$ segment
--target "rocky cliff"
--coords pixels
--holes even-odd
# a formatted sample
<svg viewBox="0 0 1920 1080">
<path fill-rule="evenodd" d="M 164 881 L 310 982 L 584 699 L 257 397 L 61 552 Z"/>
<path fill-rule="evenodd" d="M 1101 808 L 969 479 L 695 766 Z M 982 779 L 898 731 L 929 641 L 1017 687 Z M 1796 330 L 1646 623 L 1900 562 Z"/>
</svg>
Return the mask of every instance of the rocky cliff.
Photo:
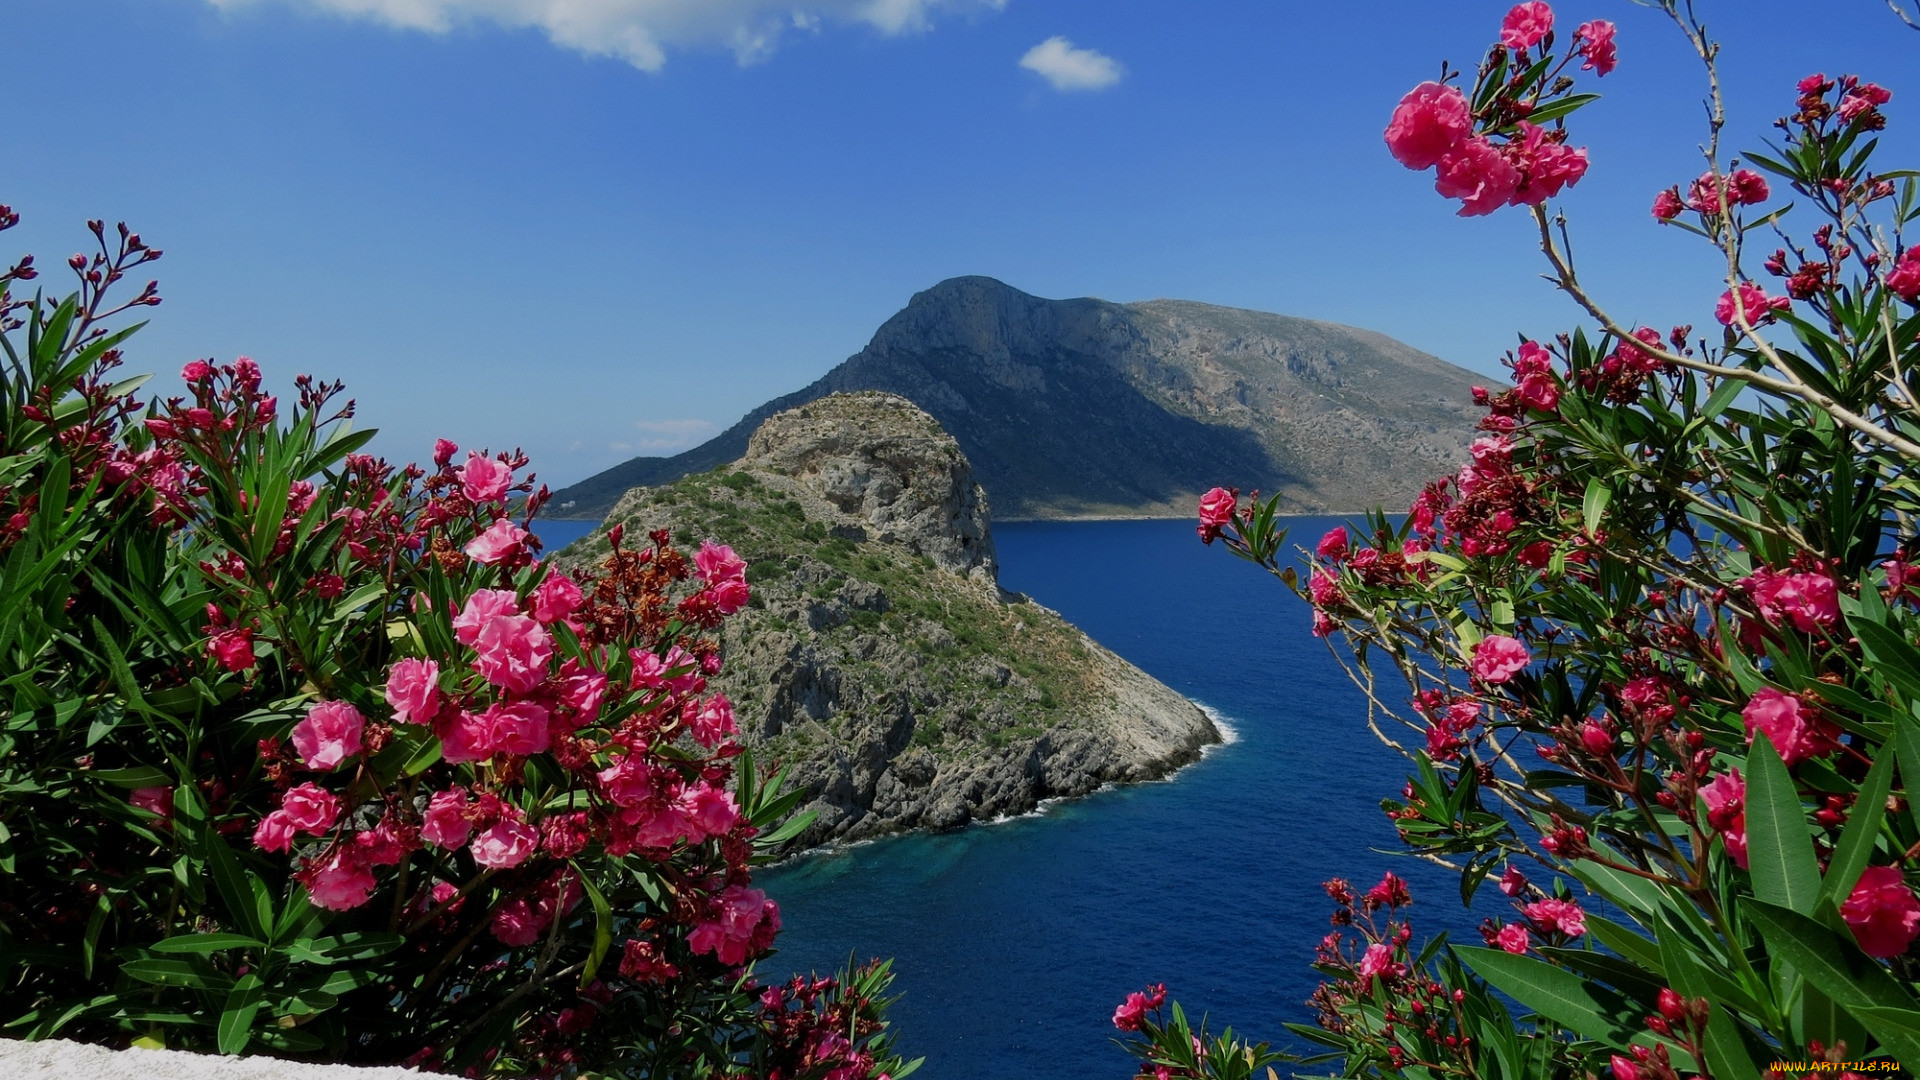
<svg viewBox="0 0 1920 1080">
<path fill-rule="evenodd" d="M 688 546 L 710 537 L 730 544 L 748 561 L 753 600 L 722 632 L 724 668 L 714 685 L 732 698 L 746 740 L 762 756 L 788 762 L 819 817 L 797 843 L 803 846 L 917 828 L 944 828 L 1031 809 L 1044 797 L 1082 795 L 1108 783 L 1155 779 L 1193 760 L 1221 736 L 1197 707 L 1029 599 L 999 589 L 987 499 L 958 443 L 927 413 L 898 396 L 870 392 L 828 396 L 772 416 L 751 434 L 741 459 L 725 467 L 624 495 L 607 519 L 633 532 L 665 527 Z M 605 554 L 604 527 L 556 556 L 565 565 Z"/>
<path fill-rule="evenodd" d="M 1487 380 L 1374 332 L 1306 319 L 1168 299 L 1121 305 L 1095 299 L 1052 300 L 1031 296 L 988 277 L 952 278 L 920 294 L 878 330 L 867 347 L 806 388 L 769 402 L 711 441 L 672 458 L 637 458 L 557 493 L 550 514 L 600 518 L 630 486 L 661 484 L 728 463 L 744 454 L 750 434 L 771 415 L 839 391 L 880 390 L 906 397 L 933 416 L 957 440 L 1003 519 L 1112 515 L 1187 516 L 1198 494 L 1217 483 L 1283 493 L 1290 513 L 1403 509 L 1424 483 L 1451 470 L 1472 437 L 1471 386 Z"/>
</svg>

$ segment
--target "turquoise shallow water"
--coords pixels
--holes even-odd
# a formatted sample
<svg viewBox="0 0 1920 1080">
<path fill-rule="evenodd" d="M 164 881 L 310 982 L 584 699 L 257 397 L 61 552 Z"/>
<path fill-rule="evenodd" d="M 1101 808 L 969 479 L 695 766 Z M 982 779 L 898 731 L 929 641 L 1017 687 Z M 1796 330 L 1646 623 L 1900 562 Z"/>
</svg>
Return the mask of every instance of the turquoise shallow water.
<svg viewBox="0 0 1920 1080">
<path fill-rule="evenodd" d="M 1192 1011 L 1281 1044 L 1293 1041 L 1282 1021 L 1309 1022 L 1313 947 L 1329 928 L 1321 881 L 1339 874 L 1365 888 L 1390 867 L 1413 883 L 1418 932 L 1451 927 L 1475 940 L 1451 874 L 1368 849 L 1398 846 L 1378 802 L 1401 788 L 1406 765 L 1365 730 L 1362 698 L 1308 628 L 1307 608 L 1259 570 L 1197 540 L 1190 522 L 1011 523 L 995 528 L 1005 587 L 1028 593 L 1150 673 L 1217 713 L 1234 738 L 1170 781 L 1109 790 L 1021 818 L 946 834 L 899 837 L 804 857 L 761 874 L 760 882 L 782 905 L 785 926 L 776 955 L 760 964 L 763 978 L 836 968 L 852 953 L 894 957 L 902 999 L 891 1012 L 905 1053 L 925 1056 L 924 1080 L 1089 1080 L 1130 1076 L 1130 1058 L 1112 1043 L 1111 1011 L 1128 991 L 1159 980 Z M 1293 538 L 1310 544 L 1334 519 L 1296 519 Z"/>
</svg>

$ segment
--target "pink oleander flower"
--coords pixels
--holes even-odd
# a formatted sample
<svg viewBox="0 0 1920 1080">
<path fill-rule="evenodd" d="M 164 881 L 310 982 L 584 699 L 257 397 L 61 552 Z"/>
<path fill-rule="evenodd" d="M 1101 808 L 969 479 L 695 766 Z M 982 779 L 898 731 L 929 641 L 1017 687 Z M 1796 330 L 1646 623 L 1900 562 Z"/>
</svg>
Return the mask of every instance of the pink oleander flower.
<svg viewBox="0 0 1920 1080">
<path fill-rule="evenodd" d="M 1768 297 L 1762 288 L 1750 282 L 1743 282 L 1739 285 L 1737 301 L 1733 289 L 1725 292 L 1715 306 L 1715 317 L 1722 325 L 1733 326 L 1739 316 L 1743 315 L 1748 325 L 1756 326 L 1771 320 L 1776 312 L 1790 310 L 1792 302 L 1788 297 Z"/>
<path fill-rule="evenodd" d="M 458 450 L 458 445 L 452 441 L 444 438 L 436 438 L 433 460 L 436 467 L 445 467 L 451 460 Z"/>
<path fill-rule="evenodd" d="M 420 834 L 422 840 L 446 849 L 452 849 L 465 845 L 472 831 L 472 826 L 465 815 L 467 800 L 465 793 L 457 789 L 436 792 L 431 798 L 423 818 Z"/>
<path fill-rule="evenodd" d="M 510 818 L 503 818 L 474 838 L 470 846 L 470 850 L 476 862 L 483 867 L 498 869 L 509 869 L 522 863 L 538 849 L 538 832 L 532 826 Z"/>
<path fill-rule="evenodd" d="M 1757 734 L 1764 732 L 1785 764 L 1791 766 L 1807 759 L 1832 753 L 1838 748 L 1838 729 L 1829 721 L 1816 715 L 1797 698 L 1772 687 L 1763 687 L 1755 693 L 1743 711 L 1748 743 L 1752 744 Z"/>
<path fill-rule="evenodd" d="M 451 621 L 457 641 L 472 647 L 481 629 L 494 617 L 520 614 L 519 600 L 512 590 L 482 589 L 472 594 L 459 614 L 455 615 Z"/>
<path fill-rule="evenodd" d="M 569 576 L 557 570 L 550 572 L 535 589 L 530 597 L 533 617 L 544 625 L 564 620 L 580 608 L 585 601 L 580 586 Z"/>
<path fill-rule="evenodd" d="M 1393 962 L 1393 947 L 1385 943 L 1376 942 L 1370 945 L 1363 956 L 1359 969 L 1363 987 L 1370 986 L 1376 975 L 1386 981 L 1391 981 L 1404 975 L 1407 969 L 1405 964 Z"/>
<path fill-rule="evenodd" d="M 597 719 L 609 685 L 608 677 L 603 673 L 583 666 L 575 659 L 569 658 L 562 664 L 559 674 L 559 699 L 561 704 L 574 710 L 575 714 L 571 722 L 574 728 L 590 723 Z"/>
<path fill-rule="evenodd" d="M 702 782 L 689 789 L 681 798 L 681 810 L 690 824 L 702 835 L 700 839 L 712 836 L 722 836 L 732 830 L 739 820 L 738 806 L 728 792 Z"/>
<path fill-rule="evenodd" d="M 305 717 L 292 730 L 291 741 L 304 766 L 313 771 L 329 771 L 361 751 L 365 719 L 355 707 L 344 701 L 323 701 L 312 705 Z"/>
<path fill-rule="evenodd" d="M 1664 223 L 1676 218 L 1685 209 L 1676 188 L 1667 188 L 1658 193 L 1652 207 L 1652 214 L 1658 220 Z"/>
<path fill-rule="evenodd" d="M 1544 412 L 1553 412 L 1557 409 L 1560 393 L 1558 385 L 1550 375 L 1538 373 L 1524 375 L 1519 381 L 1516 390 L 1521 400 L 1531 408 Z"/>
<path fill-rule="evenodd" d="M 717 611 L 724 615 L 734 614 L 746 606 L 750 599 L 750 588 L 744 579 L 729 579 L 713 583 L 706 590 Z"/>
<path fill-rule="evenodd" d="M 710 584 L 722 581 L 744 579 L 746 568 L 745 560 L 736 555 L 732 548 L 709 539 L 704 541 L 693 559 L 697 572 L 704 581 Z"/>
<path fill-rule="evenodd" d="M 1236 508 L 1236 500 L 1233 494 L 1225 489 L 1217 487 L 1210 490 L 1201 497 L 1199 504 L 1199 518 L 1203 527 L 1218 529 L 1231 524 Z"/>
<path fill-rule="evenodd" d="M 489 725 L 481 715 L 461 709 L 439 716 L 434 729 L 442 742 L 442 759 L 449 764 L 465 764 L 487 760 L 493 755 Z"/>
<path fill-rule="evenodd" d="M 279 811 L 296 831 L 318 836 L 330 829 L 337 820 L 341 809 L 341 803 L 338 797 L 309 781 L 288 790 L 283 797 Z"/>
<path fill-rule="evenodd" d="M 462 490 L 466 497 L 476 505 L 504 500 L 512 480 L 512 470 L 505 463 L 470 452 L 467 464 L 460 470 Z"/>
<path fill-rule="evenodd" d="M 1508 923 L 1498 930 L 1496 937 L 1499 947 L 1505 951 L 1516 955 L 1524 954 L 1529 950 L 1530 938 L 1527 926 L 1522 923 Z"/>
<path fill-rule="evenodd" d="M 1117 1007 L 1112 1017 L 1112 1022 L 1115 1027 L 1124 1031 L 1137 1031 L 1141 1029 L 1143 1020 L 1148 1008 L 1147 996 L 1140 992 L 1131 992 L 1121 1005 Z"/>
<path fill-rule="evenodd" d="M 1507 145 L 1507 154 L 1519 173 L 1519 181 L 1510 199 L 1511 205 L 1537 205 L 1580 180 L 1589 166 L 1586 149 L 1572 149 L 1553 137 L 1549 130 L 1522 120 L 1519 125 L 1522 135 Z"/>
<path fill-rule="evenodd" d="M 722 964 L 733 966 L 743 964 L 751 954 L 769 946 L 780 924 L 777 904 L 760 891 L 739 885 L 731 885 L 715 899 L 717 912 L 711 920 L 700 923 L 688 936 L 689 947 L 696 953 L 713 953 Z"/>
<path fill-rule="evenodd" d="M 1720 835 L 1731 858 L 1743 869 L 1748 867 L 1745 808 L 1744 803 L 1746 786 L 1740 771 L 1736 768 L 1699 788 L 1699 795 L 1708 808 L 1707 819 L 1709 826 Z"/>
<path fill-rule="evenodd" d="M 169 786 L 155 786 L 133 790 L 129 796 L 129 804 L 136 808 L 157 816 L 163 823 L 171 818 L 173 810 L 173 788 Z"/>
<path fill-rule="evenodd" d="M 256 662 L 253 645 L 254 630 L 249 627 L 239 627 L 215 633 L 208 641 L 207 652 L 223 669 L 236 673 L 252 669 Z"/>
<path fill-rule="evenodd" d="M 477 653 L 474 669 L 491 684 L 517 694 L 528 693 L 545 680 L 552 655 L 551 639 L 545 629 L 531 617 L 516 614 L 494 616 L 481 627 L 472 644 Z"/>
<path fill-rule="evenodd" d="M 1444 155 L 1471 135 L 1472 121 L 1468 100 L 1457 88 L 1429 81 L 1421 83 L 1406 94 L 1395 109 L 1385 133 L 1385 139 L 1393 157 L 1408 169 L 1423 170 L 1438 163 Z"/>
<path fill-rule="evenodd" d="M 1776 627 L 1788 618 L 1800 632 L 1811 633 L 1835 623 L 1839 616 L 1837 585 L 1828 574 L 1816 572 L 1781 573 L 1763 566 L 1739 583 L 1747 589 L 1763 619 Z"/>
<path fill-rule="evenodd" d="M 1891 92 L 1873 83 L 1863 83 L 1848 90 L 1842 99 L 1837 111 L 1839 116 L 1843 121 L 1852 122 L 1864 115 L 1872 112 L 1880 105 L 1886 104 L 1891 98 Z"/>
<path fill-rule="evenodd" d="M 1323 535 L 1316 546 L 1316 553 L 1319 557 L 1338 562 L 1346 558 L 1349 551 L 1349 535 L 1344 526 L 1337 526 Z"/>
<path fill-rule="evenodd" d="M 1513 637 L 1502 635 L 1491 635 L 1482 639 L 1474 648 L 1471 664 L 1472 674 L 1483 681 L 1494 684 L 1504 683 L 1526 668 L 1531 661 L 1531 655 L 1524 645 Z"/>
<path fill-rule="evenodd" d="M 508 561 L 524 548 L 525 541 L 530 534 L 507 519 L 503 518 L 494 522 L 490 527 L 467 544 L 463 550 L 471 558 L 484 565 L 496 565 Z"/>
<path fill-rule="evenodd" d="M 266 815 L 257 826 L 252 838 L 256 846 L 265 851 L 274 852 L 285 852 L 290 850 L 293 841 L 297 835 L 297 831 L 285 815 L 277 810 Z"/>
<path fill-rule="evenodd" d="M 1615 24 L 1606 20 L 1594 20 L 1581 24 L 1576 30 L 1576 51 L 1585 58 L 1582 70 L 1596 70 L 1598 76 L 1603 77 L 1615 70 L 1618 60 Z"/>
<path fill-rule="evenodd" d="M 405 658 L 393 663 L 384 693 L 385 699 L 394 712 L 394 720 L 398 723 L 428 724 L 438 712 L 441 697 L 438 685 L 439 669 L 436 661 L 411 658 Z"/>
<path fill-rule="evenodd" d="M 1548 898 L 1523 906 L 1522 911 L 1535 929 L 1544 934 L 1556 932 L 1572 937 L 1582 936 L 1586 931 L 1584 910 L 1577 901 Z"/>
<path fill-rule="evenodd" d="M 1609 1060 L 1609 1066 L 1615 1080 L 1642 1080 L 1641 1070 L 1632 1058 L 1617 1054 L 1612 1054 Z"/>
<path fill-rule="evenodd" d="M 1434 190 L 1443 197 L 1460 199 L 1462 205 L 1458 216 L 1482 216 L 1511 203 L 1522 179 L 1520 172 L 1501 151 L 1485 138 L 1474 137 L 1464 140 L 1446 153 L 1438 163 Z"/>
<path fill-rule="evenodd" d="M 1841 914 L 1862 950 L 1870 956 L 1885 959 L 1903 955 L 1916 936 L 1920 936 L 1920 903 L 1897 866 L 1869 866 L 1862 873 L 1850 895 L 1841 908 Z"/>
<path fill-rule="evenodd" d="M 1528 49 L 1543 40 L 1553 29 L 1554 17 L 1550 6 L 1542 0 L 1529 0 L 1512 7 L 1503 19 L 1500 40 L 1502 45 L 1515 51 Z"/>
<path fill-rule="evenodd" d="M 1723 213 L 1728 205 L 1752 205 L 1764 202 L 1770 197 L 1770 189 L 1764 177 L 1749 169 L 1737 169 L 1722 178 L 1716 186 L 1714 171 L 1705 172 L 1690 185 L 1687 200 L 1688 207 L 1703 213 L 1716 214 Z M 1716 190 L 1717 186 L 1724 191 L 1724 196 Z"/>
<path fill-rule="evenodd" d="M 688 730 L 697 743 L 710 749 L 736 730 L 734 716 L 730 702 L 724 694 L 715 694 L 704 702 L 688 718 Z"/>
<path fill-rule="evenodd" d="M 517 756 L 525 756 L 543 752 L 548 749 L 550 742 L 548 710 L 537 703 L 523 701 L 510 703 L 495 703 L 481 715 L 489 756 L 502 753 Z"/>
<path fill-rule="evenodd" d="M 377 883 L 369 867 L 363 862 L 357 849 L 351 845 L 342 844 L 335 847 L 330 855 L 319 863 L 305 868 L 300 877 L 309 890 L 309 899 L 315 906 L 330 910 L 350 910 L 366 903 Z"/>
<path fill-rule="evenodd" d="M 1886 277 L 1887 288 L 1910 303 L 1920 302 L 1920 246 L 1908 248 L 1901 253 L 1895 266 Z"/>
<path fill-rule="evenodd" d="M 1509 863 L 1506 868 L 1499 884 L 1500 891 L 1510 897 L 1517 897 L 1523 893 L 1529 881 L 1518 868 Z"/>
</svg>

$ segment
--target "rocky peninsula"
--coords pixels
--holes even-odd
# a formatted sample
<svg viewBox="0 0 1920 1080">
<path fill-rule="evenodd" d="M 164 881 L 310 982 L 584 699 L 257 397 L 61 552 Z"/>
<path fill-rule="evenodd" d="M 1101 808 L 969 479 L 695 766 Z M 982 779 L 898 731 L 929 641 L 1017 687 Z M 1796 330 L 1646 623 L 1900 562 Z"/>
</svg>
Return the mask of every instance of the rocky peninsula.
<svg viewBox="0 0 1920 1080">
<path fill-rule="evenodd" d="M 621 522 L 631 535 L 664 527 L 689 548 L 711 536 L 748 559 L 753 602 L 727 623 L 721 638 L 726 666 L 713 685 L 733 699 L 744 738 L 762 761 L 784 761 L 818 817 L 796 841 L 798 848 L 913 829 L 942 829 L 1033 809 L 1043 798 L 1084 795 L 1105 784 L 1157 779 L 1192 761 L 1221 735 L 1198 707 L 1028 598 L 999 588 L 988 503 L 960 446 L 933 418 L 906 399 L 877 391 L 823 397 L 765 419 L 737 462 L 664 485 L 627 492 L 598 530 L 555 556 L 562 565 L 589 562 L 606 552 L 605 529 Z"/>
</svg>

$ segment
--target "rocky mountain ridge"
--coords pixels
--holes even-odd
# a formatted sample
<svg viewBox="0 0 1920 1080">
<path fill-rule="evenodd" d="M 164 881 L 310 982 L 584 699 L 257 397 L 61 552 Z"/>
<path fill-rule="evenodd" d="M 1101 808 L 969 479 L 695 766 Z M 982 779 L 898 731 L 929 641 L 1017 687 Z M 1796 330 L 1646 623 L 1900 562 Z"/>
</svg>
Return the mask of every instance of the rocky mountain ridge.
<svg viewBox="0 0 1920 1080">
<path fill-rule="evenodd" d="M 774 414 L 840 391 L 879 390 L 905 397 L 929 413 L 958 441 L 1003 519 L 1190 515 L 1197 494 L 1218 483 L 1284 494 L 1288 512 L 1344 512 L 1405 506 L 1425 482 L 1449 471 L 1463 457 L 1477 418 L 1470 395 L 1478 376 L 1371 331 L 1280 315 L 1174 300 L 1119 304 L 1096 299 L 1049 300 L 1027 294 L 990 278 L 964 276 L 928 288 L 879 328 L 867 347 L 803 389 L 770 401 L 709 442 L 671 458 L 637 458 L 558 492 L 550 514 L 597 519 L 631 486 L 663 484 L 740 458 L 754 429 Z"/>
<path fill-rule="evenodd" d="M 630 534 L 665 527 L 687 546 L 709 537 L 731 544 L 748 562 L 753 601 L 722 629 L 723 669 L 712 685 L 732 698 L 743 737 L 762 758 L 787 762 L 818 818 L 796 843 L 805 846 L 917 828 L 939 829 L 1030 810 L 1046 797 L 1083 795 L 1105 784 L 1156 778 L 1192 761 L 1221 735 L 1199 708 L 1027 598 L 999 589 L 987 500 L 961 447 L 928 414 L 898 396 L 869 392 L 828 396 L 771 417 L 751 435 L 742 459 L 722 468 L 625 495 L 599 530 L 554 556 L 564 565 L 588 562 L 606 553 L 605 528 L 623 522 Z"/>
</svg>

